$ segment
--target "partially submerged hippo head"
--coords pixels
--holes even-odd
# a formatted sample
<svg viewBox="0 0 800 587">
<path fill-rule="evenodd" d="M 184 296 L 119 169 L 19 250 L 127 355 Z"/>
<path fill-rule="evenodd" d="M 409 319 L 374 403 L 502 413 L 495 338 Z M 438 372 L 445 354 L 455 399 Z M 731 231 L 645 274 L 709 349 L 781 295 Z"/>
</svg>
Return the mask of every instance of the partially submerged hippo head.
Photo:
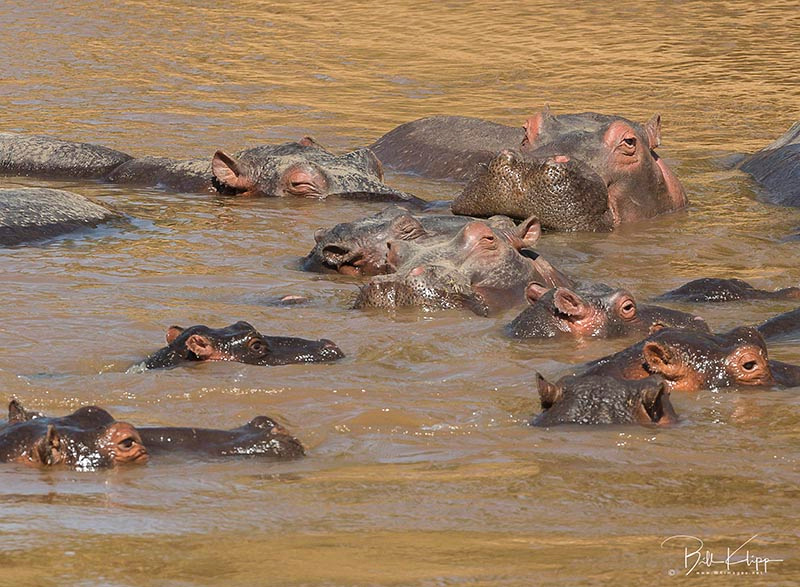
<svg viewBox="0 0 800 587">
<path fill-rule="evenodd" d="M 397 273 L 374 277 L 360 292 L 354 307 L 398 308 L 411 306 L 433 309 L 466 307 L 481 315 L 511 307 L 523 302 L 526 285 L 532 280 L 553 285 L 568 283 L 569 279 L 529 248 L 538 240 L 540 229 L 536 218 L 529 218 L 517 227 L 511 223 L 492 226 L 488 222 L 470 221 L 449 240 L 428 245 L 404 241 L 388 243 L 387 262 Z"/>
<path fill-rule="evenodd" d="M 693 302 L 725 302 L 742 300 L 775 299 L 789 300 L 800 299 L 800 287 L 788 287 L 772 291 L 756 288 L 744 280 L 733 278 L 700 278 L 689 282 L 675 289 L 660 295 L 655 299 L 662 300 Z"/>
<path fill-rule="evenodd" d="M 116 421 L 107 411 L 95 406 L 82 407 L 70 415 L 58 418 L 50 418 L 26 411 L 13 399 L 9 408 L 9 423 L 0 429 L 0 462 L 16 462 L 37 466 L 63 465 L 80 469 L 93 469 L 128 464 L 140 464 L 148 461 L 148 452 L 137 430 L 131 424 Z"/>
<path fill-rule="evenodd" d="M 243 426 L 230 430 L 172 427 L 144 427 L 139 429 L 145 443 L 152 452 L 182 452 L 210 456 L 244 456 L 278 458 L 282 459 L 299 458 L 306 454 L 301 442 L 268 416 L 257 416 Z"/>
<path fill-rule="evenodd" d="M 554 385 L 537 373 L 537 384 L 543 411 L 532 420 L 531 424 L 537 426 L 551 426 L 561 424 L 617 424 L 668 425 L 677 422 L 678 417 L 669 399 L 669 391 L 662 378 L 653 376 L 636 381 L 630 381 L 604 376 L 572 376 L 563 378 Z"/>
<path fill-rule="evenodd" d="M 554 116 L 546 109 L 526 122 L 526 135 L 520 153 L 504 150 L 475 176 L 453 203 L 453 213 L 477 216 L 504 214 L 518 219 L 536 214 L 545 229 L 569 231 L 578 230 L 603 231 L 621 223 L 638 220 L 683 207 L 687 202 L 684 190 L 676 177 L 655 152 L 660 143 L 661 127 L 660 116 L 656 115 L 643 126 L 620 117 L 589 113 Z"/>
<path fill-rule="evenodd" d="M 142 364 L 146 369 L 161 368 L 171 368 L 190 361 L 234 361 L 256 365 L 280 365 L 292 363 L 317 362 L 335 360 L 345 356 L 342 352 L 332 341 L 325 339 L 315 341 L 292 337 L 263 336 L 248 322 L 241 321 L 223 328 L 213 329 L 203 325 L 198 325 L 187 328 L 173 326 L 168 329 L 166 336 L 167 346 L 150 355 Z"/>
<path fill-rule="evenodd" d="M 668 308 L 638 303 L 628 290 L 612 288 L 604 284 L 581 282 L 573 288 L 565 286 L 551 288 L 535 283 L 529 284 L 526 293 L 530 305 L 504 329 L 508 335 L 517 338 L 548 338 L 566 335 L 578 338 L 589 337 L 599 337 L 608 338 L 648 333 L 663 328 L 683 328 L 708 332 L 708 325 L 701 317 Z"/>
<path fill-rule="evenodd" d="M 669 388 L 674 391 L 697 391 L 701 389 L 716 389 L 734 386 L 800 386 L 800 367 L 769 360 L 765 342 L 757 329 L 750 327 L 740 327 L 724 334 L 716 334 L 674 329 L 665 329 L 657 332 L 639 343 L 620 352 L 590 363 L 582 374 L 617 376 L 626 379 L 641 379 L 653 374 L 663 376 Z"/>
<path fill-rule="evenodd" d="M 362 149 L 339 156 L 333 155 L 307 136 L 299 142 L 261 146 L 242 151 L 235 157 L 218 150 L 212 158 L 212 171 L 216 185 L 220 191 L 247 196 L 296 196 L 322 198 L 332 195 L 402 201 L 421 206 L 425 205 L 424 201 L 389 187 L 383 183 L 383 174 L 380 162 L 370 149 Z"/>
<path fill-rule="evenodd" d="M 426 240 L 436 237 L 454 234 L 471 220 L 464 217 L 449 215 L 414 216 L 404 209 L 393 205 L 377 214 L 351 222 L 341 223 L 328 230 L 320 229 L 314 234 L 315 246 L 302 262 L 302 268 L 307 271 L 334 272 L 354 276 L 370 276 L 388 273 L 392 271 L 386 260 L 387 242 Z"/>
</svg>

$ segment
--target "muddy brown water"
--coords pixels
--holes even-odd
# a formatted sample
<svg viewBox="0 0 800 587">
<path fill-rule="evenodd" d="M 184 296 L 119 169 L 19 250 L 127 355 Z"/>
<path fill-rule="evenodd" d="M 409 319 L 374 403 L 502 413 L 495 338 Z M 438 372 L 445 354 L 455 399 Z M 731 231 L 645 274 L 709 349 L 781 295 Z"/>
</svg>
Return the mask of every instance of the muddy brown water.
<svg viewBox="0 0 800 587">
<path fill-rule="evenodd" d="M 307 459 L 295 462 L 161 460 L 140 468 L 103 472 L 40 471 L 12 465 L 0 467 L 0 585 L 631 585 L 685 583 L 684 544 L 660 544 L 673 534 L 699 537 L 718 560 L 756 534 L 750 553 L 774 559 L 765 574 L 739 577 L 741 584 L 795 585 L 800 569 L 797 504 L 800 390 L 706 392 L 673 398 L 683 423 L 665 431 L 633 427 L 530 429 L 523 424 L 539 407 L 532 385 L 535 370 L 555 378 L 571 364 L 613 352 L 631 341 L 527 342 L 505 340 L 499 330 L 516 312 L 487 319 L 461 312 L 384 314 L 347 309 L 357 287 L 352 279 L 301 273 L 296 261 L 311 248 L 313 229 L 378 211 L 383 205 L 345 201 L 238 200 L 87 183 L 7 178 L 6 186 L 45 185 L 70 189 L 125 211 L 128 221 L 49 241 L 0 251 L 0 390 L 35 409 L 57 414 L 95 403 L 136 424 L 235 427 L 257 414 L 270 414 L 296 433 L 310 449 Z M 542 3 L 443 3 L 411 8 L 403 3 L 154 2 L 5 3 L 0 14 L 2 129 L 100 143 L 132 153 L 192 157 L 311 135 L 336 152 L 365 145 L 400 123 L 434 113 L 470 115 L 516 125 L 547 102 L 555 112 L 602 111 L 644 121 L 655 111 L 663 115 L 663 155 L 683 181 L 692 202 L 688 210 L 604 235 L 545 235 L 539 248 L 569 272 L 627 287 L 644 298 L 699 276 L 736 276 L 771 289 L 800 283 L 799 242 L 783 240 L 800 222 L 800 211 L 760 204 L 747 177 L 720 164 L 727 155 L 760 149 L 800 118 L 799 54 L 800 11 L 796 2 Z M 333 338 L 348 356 L 337 364 L 273 367 L 215 364 L 129 375 L 124 370 L 160 345 L 169 324 L 224 326 L 242 318 L 266 333 Z M 718 330 L 755 322 L 794 307 L 792 303 L 754 302 L 695 308 Z M 428 199 L 452 198 L 458 186 L 389 174 L 389 184 Z M 799 342 L 772 345 L 771 357 L 800 363 Z M 269 300 L 289 293 L 308 297 L 306 306 L 272 307 Z M 702 575 L 698 581 L 721 584 L 732 577 Z M 755 571 L 742 562 L 732 572 Z"/>
</svg>

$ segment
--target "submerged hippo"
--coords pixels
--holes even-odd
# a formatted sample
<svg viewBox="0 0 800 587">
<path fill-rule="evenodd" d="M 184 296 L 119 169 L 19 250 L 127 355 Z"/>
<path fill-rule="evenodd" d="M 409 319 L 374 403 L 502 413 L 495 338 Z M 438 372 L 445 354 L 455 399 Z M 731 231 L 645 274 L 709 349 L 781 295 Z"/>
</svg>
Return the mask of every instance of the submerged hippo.
<svg viewBox="0 0 800 587">
<path fill-rule="evenodd" d="M 133 366 L 130 370 L 137 371 L 142 369 L 171 368 L 194 361 L 234 361 L 256 365 L 281 365 L 293 363 L 319 362 L 337 360 L 345 355 L 332 341 L 325 339 L 315 341 L 293 337 L 263 336 L 248 322 L 240 321 L 227 327 L 215 329 L 202 325 L 197 325 L 187 328 L 172 326 L 167 330 L 166 339 L 167 345 L 146 358 L 142 363 Z"/>
<path fill-rule="evenodd" d="M 763 187 L 763 191 L 759 194 L 759 199 L 774 204 L 796 207 L 800 206 L 800 122 L 796 122 L 784 135 L 763 149 L 747 157 L 739 164 L 739 168 L 749 174 Z"/>
<path fill-rule="evenodd" d="M 287 459 L 302 457 L 306 454 L 302 443 L 267 416 L 258 416 L 243 426 L 229 430 L 210 429 L 189 427 L 142 427 L 138 429 L 145 444 L 152 454 L 175 452 L 189 453 L 204 456 L 254 456 Z"/>
<path fill-rule="evenodd" d="M 660 330 L 642 341 L 615 354 L 593 361 L 580 370 L 582 375 L 607 375 L 624 379 L 642 379 L 652 374 L 663 376 L 670 390 L 691 392 L 703 389 L 716 389 L 739 385 L 771 387 L 777 385 L 791 387 L 800 385 L 800 367 L 768 359 L 766 344 L 757 329 L 750 327 L 739 327 L 727 333 L 714 334 L 675 329 Z"/>
<path fill-rule="evenodd" d="M 661 141 L 661 116 L 655 115 L 644 126 L 620 117 L 593 113 L 553 115 L 546 109 L 526 122 L 526 135 L 517 152 L 505 149 L 479 171 L 452 204 L 453 213 L 480 216 L 503 214 L 517 219 L 536 214 L 545 229 L 565 231 L 605 231 L 621 223 L 640 220 L 685 207 L 688 199 L 679 180 L 655 152 Z"/>
<path fill-rule="evenodd" d="M 553 385 L 537 373 L 537 384 L 543 411 L 530 422 L 535 426 L 552 426 L 562 424 L 581 424 L 585 425 L 616 424 L 668 425 L 676 423 L 678 418 L 670 401 L 668 389 L 662 377 L 652 376 L 636 381 L 632 381 L 603 376 L 571 376 L 563 378 Z"/>
<path fill-rule="evenodd" d="M 568 278 L 530 248 L 538 239 L 541 231 L 537 220 L 531 217 L 517 227 L 510 225 L 499 226 L 480 221 L 471 221 L 449 239 L 430 244 L 401 241 L 388 241 L 387 261 L 396 272 L 390 275 L 379 275 L 362 287 L 355 303 L 356 308 L 385 308 L 418 307 L 428 310 L 456 308 L 467 308 L 482 316 L 524 303 L 526 288 L 530 282 L 545 283 L 552 287 L 571 282 Z"/>
<path fill-rule="evenodd" d="M 148 461 L 148 452 L 137 430 L 131 424 L 116 421 L 107 411 L 95 406 L 82 407 L 68 416 L 52 418 L 28 412 L 13 399 L 9 407 L 9 422 L 0 428 L 0 462 L 15 462 L 37 466 L 62 465 L 79 469 L 93 469 L 128 464 L 140 464 Z"/>
<path fill-rule="evenodd" d="M 679 287 L 658 296 L 654 299 L 661 301 L 706 302 L 724 302 L 742 300 L 777 299 L 787 300 L 794 299 L 800 299 L 800 288 L 790 287 L 772 291 L 759 289 L 740 279 L 702 278 L 687 283 Z"/>
<path fill-rule="evenodd" d="M 580 282 L 573 288 L 565 287 L 550 288 L 536 284 L 530 284 L 526 291 L 530 306 L 505 327 L 505 332 L 513 338 L 549 338 L 558 336 L 611 338 L 639 334 L 644 335 L 661 328 L 685 328 L 708 332 L 708 325 L 701 317 L 675 310 L 653 305 L 639 304 L 630 292 L 599 283 Z"/>
<path fill-rule="evenodd" d="M 768 341 L 800 338 L 800 308 L 780 314 L 769 319 L 757 326 L 757 328 L 767 342 Z"/>
<path fill-rule="evenodd" d="M 50 238 L 86 227 L 92 227 L 112 219 L 121 217 L 118 213 L 95 203 L 84 197 L 68 191 L 44 188 L 0 188 L 0 246 L 12 246 L 25 242 Z"/>
<path fill-rule="evenodd" d="M 302 261 L 302 268 L 307 271 L 334 272 L 354 276 L 372 276 L 394 272 L 394 268 L 387 262 L 388 242 L 413 241 L 428 245 L 451 238 L 474 218 L 448 214 L 438 215 L 413 215 L 403 208 L 393 205 L 376 214 L 351 222 L 341 223 L 328 230 L 320 229 L 315 233 L 315 246 Z M 508 217 L 498 216 L 486 220 L 489 225 L 502 229 L 513 230 L 515 225 Z"/>
<path fill-rule="evenodd" d="M 101 146 L 87 143 L 65 141 L 47 136 L 29 135 L 0 132 L 0 174 L 54 178 L 101 179 L 114 169 L 132 158 L 128 154 Z"/>
</svg>

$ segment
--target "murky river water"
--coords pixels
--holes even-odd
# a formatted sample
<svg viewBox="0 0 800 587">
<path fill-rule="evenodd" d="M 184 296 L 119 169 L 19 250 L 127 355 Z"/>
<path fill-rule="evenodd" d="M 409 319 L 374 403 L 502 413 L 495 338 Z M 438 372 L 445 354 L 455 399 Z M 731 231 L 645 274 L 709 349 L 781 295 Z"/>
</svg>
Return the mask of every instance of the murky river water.
<svg viewBox="0 0 800 587">
<path fill-rule="evenodd" d="M 0 250 L 0 387 L 3 399 L 16 394 L 28 407 L 59 415 L 93 402 L 136 424 L 236 427 L 262 412 L 280 420 L 310 447 L 307 459 L 290 463 L 161 460 L 140 468 L 88 473 L 0 467 L 0 585 L 631 585 L 685 583 L 684 550 L 661 542 L 678 533 L 700 537 L 719 559 L 757 533 L 751 552 L 775 559 L 766 575 L 739 577 L 742 584 L 795 585 L 800 572 L 798 509 L 799 390 L 683 394 L 673 400 L 684 421 L 676 428 L 531 429 L 523 424 L 539 407 L 532 381 L 536 369 L 553 378 L 572 364 L 615 351 L 631 341 L 528 343 L 503 339 L 499 328 L 517 312 L 485 320 L 462 312 L 382 314 L 347 309 L 357 287 L 352 279 L 302 273 L 296 263 L 312 246 L 314 229 L 379 211 L 383 206 L 345 201 L 236 200 L 104 185 L 9 178 L 5 184 L 61 186 L 120 208 L 129 221 L 31 246 Z M 663 119 L 663 154 L 682 179 L 691 199 L 690 209 L 604 235 L 545 235 L 539 248 L 568 272 L 627 287 L 644 298 L 699 276 L 736 276 L 771 289 L 800 283 L 799 242 L 781 240 L 800 224 L 800 211 L 757 203 L 748 178 L 719 164 L 727 154 L 758 150 L 800 118 L 800 8 L 796 2 L 551 3 L 525 7 L 516 2 L 433 4 L 412 8 L 403 3 L 150 2 L 5 2 L 0 10 L 1 129 L 100 143 L 135 154 L 193 157 L 311 135 L 336 152 L 365 145 L 402 122 L 435 113 L 471 115 L 516 125 L 547 102 L 555 112 L 601 111 L 643 121 L 659 111 Z M 159 346 L 169 324 L 220 326 L 247 319 L 264 333 L 333 338 L 348 356 L 337 364 L 275 367 L 216 364 L 130 375 L 125 369 Z M 698 308 L 716 330 L 761 321 L 793 304 L 762 302 Z M 459 187 L 390 174 L 388 183 L 429 199 L 453 197 Z M 268 302 L 287 293 L 309 296 L 311 304 L 278 309 Z M 800 363 L 797 342 L 772 346 L 771 357 Z M 703 583 L 731 580 L 702 575 Z"/>
</svg>

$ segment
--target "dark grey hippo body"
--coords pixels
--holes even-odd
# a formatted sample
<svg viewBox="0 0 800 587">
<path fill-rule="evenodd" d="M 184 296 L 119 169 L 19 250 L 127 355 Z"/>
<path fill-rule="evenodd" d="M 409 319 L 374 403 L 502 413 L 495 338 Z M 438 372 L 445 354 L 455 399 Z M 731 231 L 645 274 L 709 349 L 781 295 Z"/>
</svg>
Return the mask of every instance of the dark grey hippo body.
<svg viewBox="0 0 800 587">
<path fill-rule="evenodd" d="M 800 122 L 797 122 L 781 137 L 763 149 L 747 157 L 739 164 L 739 168 L 752 176 L 764 189 L 758 194 L 760 200 L 774 204 L 789 206 L 800 207 Z"/>
<path fill-rule="evenodd" d="M 525 140 L 517 148 L 520 152 L 502 151 L 484 168 L 479 170 L 452 205 L 453 213 L 480 216 L 503 214 L 517 219 L 535 215 L 546 229 L 568 231 L 578 230 L 603 231 L 625 222 L 633 222 L 687 206 L 687 201 L 684 189 L 672 171 L 655 152 L 661 141 L 661 123 L 658 114 L 642 125 L 621 117 L 592 113 L 553 115 L 546 109 L 527 121 Z"/>
<path fill-rule="evenodd" d="M 44 136 L 12 133 L 0 133 L 0 173 L 7 175 L 15 175 L 48 178 L 74 178 L 97 179 L 103 178 L 112 170 L 131 158 L 128 154 L 101 146 L 87 143 L 72 142 Z"/>
<path fill-rule="evenodd" d="M 328 230 L 320 229 L 315 234 L 316 245 L 302 261 L 302 268 L 307 271 L 332 272 L 356 276 L 371 276 L 394 272 L 385 259 L 388 251 L 387 243 L 394 241 L 412 241 L 420 243 L 432 243 L 436 239 L 445 239 L 452 236 L 474 219 L 468 217 L 451 215 L 413 215 L 403 208 L 393 205 L 374 215 L 351 222 L 341 223 Z M 491 224 L 500 224 L 504 222 L 513 227 L 511 219 L 498 217 L 487 221 Z"/>
<path fill-rule="evenodd" d="M 413 173 L 435 179 L 467 180 L 474 175 L 478 165 L 488 163 L 500 150 L 520 147 L 526 134 L 522 127 L 511 127 L 480 119 L 460 116 L 433 116 L 402 124 L 377 140 L 369 147 L 388 168 L 402 172 Z"/>
<path fill-rule="evenodd" d="M 212 179 L 211 163 L 208 159 L 178 160 L 162 157 L 153 157 L 147 156 L 129 160 L 118 166 L 107 175 L 106 180 L 112 183 L 153 187 L 170 191 L 187 192 L 216 192 Z"/>
<path fill-rule="evenodd" d="M 630 292 L 600 283 L 578 282 L 574 288 L 565 287 L 549 288 L 533 284 L 527 288 L 527 295 L 530 305 L 505 328 L 505 333 L 514 338 L 550 338 L 559 336 L 612 338 L 633 335 L 645 335 L 659 328 L 685 328 L 707 332 L 709 328 L 705 321 L 698 316 L 663 307 L 638 303 Z"/>
<path fill-rule="evenodd" d="M 479 315 L 485 316 L 524 303 L 526 289 L 531 282 L 544 283 L 552 287 L 572 282 L 529 247 L 539 238 L 540 228 L 535 219 L 531 218 L 517 226 L 510 221 L 493 225 L 485 221 L 471 221 L 450 238 L 429 243 L 419 243 L 411 241 L 389 241 L 387 261 L 396 272 L 388 275 L 378 275 L 361 289 L 355 303 L 356 308 L 392 308 L 415 307 L 427 310 L 458 308 L 467 308 Z"/>
<path fill-rule="evenodd" d="M 531 425 L 546 427 L 563 424 L 597 425 L 610 424 L 668 425 L 677 422 L 678 418 L 669 399 L 669 391 L 661 377 L 653 376 L 634 381 L 602 376 L 571 376 L 563 378 L 553 385 L 537 373 L 537 384 L 543 411 L 531 420 Z"/>
<path fill-rule="evenodd" d="M 757 326 L 757 328 L 766 341 L 775 341 L 800 338 L 800 308 L 780 314 L 769 319 Z"/>
<path fill-rule="evenodd" d="M 83 227 L 93 226 L 121 215 L 93 202 L 84 197 L 67 191 L 44 188 L 10 188 L 0 190 L 0 246 L 10 246 L 25 242 L 48 238 L 71 232 Z"/>
<path fill-rule="evenodd" d="M 229 430 L 212 429 L 188 427 L 143 427 L 137 428 L 145 445 L 151 454 L 176 453 L 185 453 L 211 457 L 246 456 L 285 459 L 299 458 L 306 454 L 301 442 L 267 416 L 258 416 L 243 426 Z"/>
<path fill-rule="evenodd" d="M 680 287 L 657 296 L 655 299 L 659 301 L 704 302 L 726 302 L 742 300 L 776 299 L 783 300 L 800 299 L 800 288 L 794 287 L 784 288 L 772 291 L 755 288 L 747 282 L 739 279 L 707 278 L 701 278 L 689 282 Z"/>
</svg>

